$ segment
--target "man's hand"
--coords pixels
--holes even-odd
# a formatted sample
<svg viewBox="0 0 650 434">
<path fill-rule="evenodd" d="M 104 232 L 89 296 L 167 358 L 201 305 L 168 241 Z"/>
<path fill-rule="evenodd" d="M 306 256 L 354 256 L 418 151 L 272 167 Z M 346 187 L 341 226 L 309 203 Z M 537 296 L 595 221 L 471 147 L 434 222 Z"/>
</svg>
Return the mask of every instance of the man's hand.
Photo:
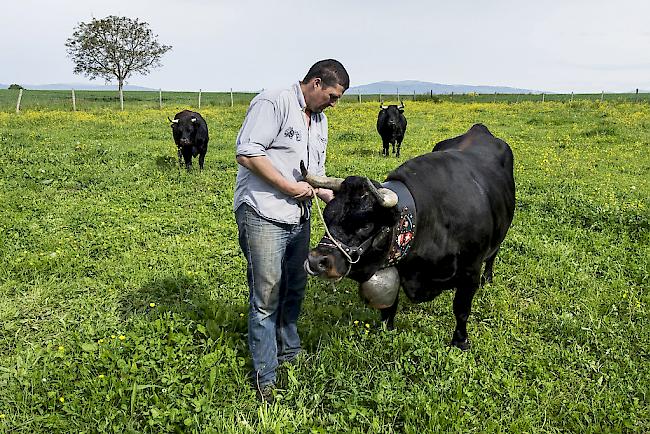
<svg viewBox="0 0 650 434">
<path fill-rule="evenodd" d="M 332 190 L 323 188 L 319 188 L 315 190 L 316 195 L 322 200 L 326 203 L 329 203 L 334 197 L 334 193 Z"/>
<path fill-rule="evenodd" d="M 289 185 L 286 193 L 290 195 L 295 199 L 300 201 L 304 201 L 309 199 L 315 195 L 314 189 L 305 181 L 299 181 Z"/>
</svg>

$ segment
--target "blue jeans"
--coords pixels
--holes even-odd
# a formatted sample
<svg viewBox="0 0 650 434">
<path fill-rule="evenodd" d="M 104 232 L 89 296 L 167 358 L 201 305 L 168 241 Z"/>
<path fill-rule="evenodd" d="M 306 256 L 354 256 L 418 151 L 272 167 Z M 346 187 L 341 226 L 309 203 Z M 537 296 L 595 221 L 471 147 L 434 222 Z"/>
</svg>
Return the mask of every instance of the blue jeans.
<svg viewBox="0 0 650 434">
<path fill-rule="evenodd" d="M 260 389 L 275 382 L 277 366 L 281 363 L 295 358 L 301 350 L 300 339 L 297 330 L 297 321 L 304 296 L 307 274 L 303 265 L 309 251 L 310 221 L 294 225 L 273 222 L 260 217 L 248 204 L 242 204 L 235 213 L 239 231 L 239 244 L 248 262 L 247 273 L 249 292 L 248 343 L 252 358 L 253 368 L 252 376 L 255 386 Z"/>
</svg>

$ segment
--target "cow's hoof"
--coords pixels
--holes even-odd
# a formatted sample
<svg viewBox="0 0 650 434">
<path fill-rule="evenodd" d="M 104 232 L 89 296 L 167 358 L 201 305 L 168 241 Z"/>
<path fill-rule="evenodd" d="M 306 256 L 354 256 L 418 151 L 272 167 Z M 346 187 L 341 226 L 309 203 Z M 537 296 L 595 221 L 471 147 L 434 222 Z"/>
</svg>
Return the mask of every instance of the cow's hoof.
<svg viewBox="0 0 650 434">
<path fill-rule="evenodd" d="M 454 340 L 456 339 L 452 340 L 451 345 L 456 347 L 462 350 L 463 351 L 467 351 L 471 348 L 471 344 L 468 338 L 462 341 L 460 340 Z"/>
</svg>

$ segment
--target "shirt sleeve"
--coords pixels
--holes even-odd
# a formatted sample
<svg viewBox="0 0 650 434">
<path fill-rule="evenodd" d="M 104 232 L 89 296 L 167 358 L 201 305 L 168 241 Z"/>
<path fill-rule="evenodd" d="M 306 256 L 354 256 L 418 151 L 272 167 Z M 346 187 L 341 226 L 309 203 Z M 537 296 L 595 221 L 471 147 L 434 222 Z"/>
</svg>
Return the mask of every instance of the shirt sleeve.
<svg viewBox="0 0 650 434">
<path fill-rule="evenodd" d="M 277 136 L 281 127 L 279 115 L 274 104 L 270 100 L 261 99 L 253 104 L 248 111 L 237 139 L 236 148 L 236 155 L 241 155 L 250 157 L 257 156 L 267 156 L 266 151 Z"/>
</svg>

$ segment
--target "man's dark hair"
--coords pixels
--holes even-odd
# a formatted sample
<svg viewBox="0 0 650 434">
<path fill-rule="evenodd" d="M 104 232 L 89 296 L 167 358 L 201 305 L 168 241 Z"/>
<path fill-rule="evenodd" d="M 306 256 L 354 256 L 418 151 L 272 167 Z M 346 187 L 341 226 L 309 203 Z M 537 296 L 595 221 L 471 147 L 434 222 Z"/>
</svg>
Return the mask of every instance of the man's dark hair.
<svg viewBox="0 0 650 434">
<path fill-rule="evenodd" d="M 307 74 L 303 79 L 303 83 L 306 83 L 314 78 L 320 78 L 326 87 L 331 87 L 340 84 L 346 91 L 349 87 L 349 76 L 343 65 L 339 61 L 332 59 L 326 59 L 317 62 L 310 68 Z"/>
</svg>

